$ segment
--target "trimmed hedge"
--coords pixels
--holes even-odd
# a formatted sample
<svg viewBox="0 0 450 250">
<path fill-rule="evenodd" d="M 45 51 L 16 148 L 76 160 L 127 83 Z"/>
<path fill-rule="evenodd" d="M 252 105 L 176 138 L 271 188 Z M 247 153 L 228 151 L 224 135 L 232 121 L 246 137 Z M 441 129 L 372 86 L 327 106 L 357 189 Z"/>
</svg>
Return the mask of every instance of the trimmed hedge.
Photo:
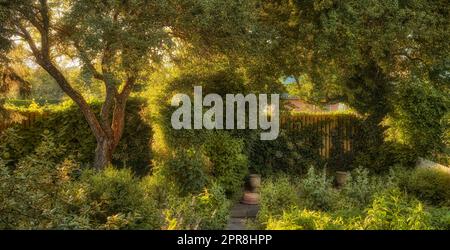
<svg viewBox="0 0 450 250">
<path fill-rule="evenodd" d="M 78 107 L 71 103 L 63 103 L 59 105 L 47 106 L 43 108 L 17 108 L 17 110 L 23 114 L 27 112 L 35 112 L 39 113 L 36 120 L 29 126 L 15 125 L 1 133 L 0 148 L 4 158 L 13 164 L 23 157 L 31 153 L 40 141 L 40 137 L 46 130 L 55 135 L 55 143 L 64 149 L 67 155 L 71 155 L 78 162 L 85 164 L 89 164 L 93 161 L 96 144 L 95 138 Z M 123 136 L 113 156 L 113 164 L 117 166 L 126 167 L 131 167 L 138 173 L 142 173 L 146 172 L 151 161 L 151 153 L 149 145 L 152 137 L 152 130 L 149 124 L 142 118 L 140 113 L 146 102 L 141 99 L 134 98 L 127 101 L 127 107 L 126 124 Z M 99 112 L 101 105 L 99 102 L 90 103 L 94 109 Z M 18 135 L 13 137 L 13 134 Z M 10 133 L 13 131 L 17 133 Z"/>
</svg>

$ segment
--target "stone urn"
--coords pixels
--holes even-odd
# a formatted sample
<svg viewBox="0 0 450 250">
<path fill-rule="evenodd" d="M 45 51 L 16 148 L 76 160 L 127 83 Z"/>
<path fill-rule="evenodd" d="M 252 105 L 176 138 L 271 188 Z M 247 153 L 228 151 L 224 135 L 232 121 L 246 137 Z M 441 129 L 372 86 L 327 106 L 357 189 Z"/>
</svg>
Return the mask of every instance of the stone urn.
<svg viewBox="0 0 450 250">
<path fill-rule="evenodd" d="M 336 182 L 338 187 L 340 187 L 344 186 L 347 182 L 349 178 L 350 174 L 349 172 L 345 171 L 336 171 Z"/>
<path fill-rule="evenodd" d="M 261 176 L 256 174 L 250 174 L 248 177 L 246 185 L 246 189 L 244 192 L 243 199 L 242 197 L 241 203 L 251 205 L 255 205 L 259 204 L 260 197 L 259 190 L 259 189 L 261 185 Z"/>
<path fill-rule="evenodd" d="M 256 174 L 250 174 L 248 177 L 248 181 L 249 191 L 255 192 L 259 192 L 258 191 L 261 185 L 261 176 Z"/>
</svg>

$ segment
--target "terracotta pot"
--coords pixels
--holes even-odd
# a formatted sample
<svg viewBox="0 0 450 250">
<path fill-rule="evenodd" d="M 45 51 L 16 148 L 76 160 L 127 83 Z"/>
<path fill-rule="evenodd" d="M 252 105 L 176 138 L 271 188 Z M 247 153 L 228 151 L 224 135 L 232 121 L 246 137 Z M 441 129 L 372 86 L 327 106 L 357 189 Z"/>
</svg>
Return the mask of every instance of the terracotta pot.
<svg viewBox="0 0 450 250">
<path fill-rule="evenodd" d="M 243 199 L 242 197 L 241 203 L 251 205 L 255 205 L 259 204 L 260 198 L 260 194 L 255 192 L 250 192 L 246 191 L 245 193 L 244 191 Z"/>
<path fill-rule="evenodd" d="M 349 172 L 343 171 L 336 171 L 336 180 L 337 184 L 339 187 L 343 186 L 347 183 L 349 176 Z"/>
</svg>

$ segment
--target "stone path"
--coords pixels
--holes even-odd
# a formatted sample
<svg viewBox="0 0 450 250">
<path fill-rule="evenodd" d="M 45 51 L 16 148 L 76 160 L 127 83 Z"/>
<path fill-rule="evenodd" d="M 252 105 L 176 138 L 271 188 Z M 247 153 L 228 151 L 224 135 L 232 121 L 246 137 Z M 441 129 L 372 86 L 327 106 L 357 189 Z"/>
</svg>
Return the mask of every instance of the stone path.
<svg viewBox="0 0 450 250">
<path fill-rule="evenodd" d="M 246 228 L 245 223 L 247 219 L 255 218 L 259 210 L 259 205 L 248 205 L 237 202 L 233 207 L 231 211 L 230 217 L 226 230 L 246 230 L 249 228 Z"/>
</svg>

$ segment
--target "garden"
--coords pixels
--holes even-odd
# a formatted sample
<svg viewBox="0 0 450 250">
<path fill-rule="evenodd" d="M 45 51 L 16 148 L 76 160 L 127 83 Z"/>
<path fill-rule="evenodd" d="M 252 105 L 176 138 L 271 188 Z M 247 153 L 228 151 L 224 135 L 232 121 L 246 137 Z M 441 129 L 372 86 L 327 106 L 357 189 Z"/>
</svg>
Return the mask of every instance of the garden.
<svg viewBox="0 0 450 250">
<path fill-rule="evenodd" d="M 21 1 L 0 1 L 0 229 L 103 229 L 214 230 L 230 229 L 234 208 L 248 199 L 250 182 L 256 177 L 249 206 L 256 209 L 255 215 L 240 218 L 242 229 L 267 230 L 450 230 L 450 80 L 449 7 L 439 1 L 251 1 L 200 0 L 176 1 Z M 260 135 L 268 128 L 251 128 L 250 108 L 244 105 L 244 128 L 174 129 L 172 116 L 177 109 L 172 98 L 181 93 L 193 98 L 194 86 L 202 86 L 203 96 L 211 94 L 221 98 L 220 107 L 231 107 L 232 115 L 240 111 L 224 97 L 230 94 L 276 94 L 280 95 L 278 137 L 272 140 L 261 140 Z M 315 109 L 292 108 L 293 100 L 301 100 Z M 345 110 L 327 110 L 325 106 L 338 103 L 347 106 Z M 258 115 L 266 115 L 272 123 L 276 116 L 260 107 Z M 210 109 L 203 99 L 201 110 L 204 116 L 219 104 Z M 196 111 L 192 110 L 185 119 L 194 124 Z M 215 109 L 214 120 L 222 119 Z"/>
</svg>

